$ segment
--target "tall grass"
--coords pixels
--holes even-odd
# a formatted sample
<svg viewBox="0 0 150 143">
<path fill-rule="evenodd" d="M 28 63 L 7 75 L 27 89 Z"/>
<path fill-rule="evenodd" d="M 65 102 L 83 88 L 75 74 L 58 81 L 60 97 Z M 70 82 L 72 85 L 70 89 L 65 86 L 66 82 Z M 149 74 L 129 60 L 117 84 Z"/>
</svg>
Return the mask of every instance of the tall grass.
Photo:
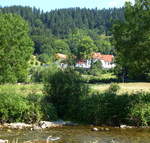
<svg viewBox="0 0 150 143">
<path fill-rule="evenodd" d="M 42 94 L 43 84 L 3 84 L 5 85 L 0 85 L 0 93 L 13 94 L 18 94 L 24 96 L 26 96 L 30 94 Z"/>
</svg>

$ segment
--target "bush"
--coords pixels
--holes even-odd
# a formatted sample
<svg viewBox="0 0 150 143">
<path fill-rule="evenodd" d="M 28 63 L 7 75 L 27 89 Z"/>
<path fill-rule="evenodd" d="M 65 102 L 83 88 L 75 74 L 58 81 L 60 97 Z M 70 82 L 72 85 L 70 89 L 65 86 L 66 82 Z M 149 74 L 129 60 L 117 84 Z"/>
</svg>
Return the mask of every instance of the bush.
<svg viewBox="0 0 150 143">
<path fill-rule="evenodd" d="M 39 94 L 30 94 L 26 97 L 28 109 L 26 113 L 26 117 L 24 118 L 25 122 L 32 123 L 34 123 L 40 121 L 42 118 L 43 120 L 44 113 L 42 111 L 41 100 L 43 99 L 43 95 Z"/>
<path fill-rule="evenodd" d="M 120 86 L 116 83 L 112 83 L 109 88 L 106 92 L 111 93 L 109 94 L 114 94 L 118 92 L 120 90 Z"/>
<path fill-rule="evenodd" d="M 134 94 L 131 97 L 131 105 L 132 105 L 130 109 L 129 116 L 130 123 L 135 125 L 137 126 L 150 125 L 150 93 L 142 92 L 138 92 Z"/>
<path fill-rule="evenodd" d="M 126 119 L 129 112 L 128 107 L 129 102 L 128 100 L 128 96 L 118 96 L 114 94 L 106 93 L 102 93 L 104 94 L 95 94 L 91 96 L 84 98 L 81 103 L 79 110 L 78 119 L 83 122 L 83 121 L 89 124 L 101 125 L 105 124 L 106 125 L 120 125 L 120 124 L 125 122 Z"/>
<path fill-rule="evenodd" d="M 49 97 L 47 100 L 54 105 L 57 111 L 58 115 L 58 117 L 63 118 L 73 118 L 75 117 L 77 112 L 78 112 L 77 107 L 80 101 L 80 97 L 84 96 L 88 94 L 88 87 L 84 84 L 83 83 L 80 74 L 71 69 L 66 69 L 64 70 L 60 70 L 55 73 L 49 75 L 48 79 L 45 85 L 45 91 L 48 97 Z"/>
<path fill-rule="evenodd" d="M 23 96 L 13 93 L 14 94 L 4 93 L 0 93 L 0 121 L 1 123 L 8 122 L 19 122 L 34 123 L 39 121 L 43 119 L 45 120 L 46 119 L 52 120 L 57 118 L 57 115 L 53 106 L 54 105 L 49 104 L 44 101 L 45 97 L 45 96 L 37 94 L 32 94 L 28 96 L 25 99 Z M 49 118 L 46 117 L 48 116 Z M 45 110 L 46 108 L 46 112 Z"/>
<path fill-rule="evenodd" d="M 145 126 L 146 126 L 150 125 L 150 103 L 146 104 L 148 103 L 142 103 L 144 104 L 140 103 L 135 105 L 131 108 L 130 115 L 130 119 L 134 125 L 142 126 L 140 125 Z"/>
<path fill-rule="evenodd" d="M 102 68 L 102 64 L 101 61 L 97 61 L 93 63 L 91 68 L 88 73 L 91 75 L 97 76 L 101 75 L 104 71 Z"/>
<path fill-rule="evenodd" d="M 44 97 L 41 102 L 42 109 L 43 115 L 43 119 L 47 121 L 50 120 L 57 120 L 58 118 L 57 112 L 55 106 L 51 103 L 48 102 L 48 98 L 50 98 L 48 96 L 44 96 Z"/>
<path fill-rule="evenodd" d="M 0 122 L 16 122 L 24 120 L 25 116 L 26 118 L 26 113 L 28 112 L 29 106 L 27 105 L 27 101 L 22 98 L 22 97 L 15 94 L 14 95 L 6 94 L 0 94 Z"/>
<path fill-rule="evenodd" d="M 30 69 L 31 79 L 32 82 L 44 82 L 45 80 L 46 79 L 47 79 L 48 74 L 52 73 L 50 72 L 55 72 L 57 69 L 56 65 L 50 64 L 52 65 L 39 66 L 33 67 Z"/>
<path fill-rule="evenodd" d="M 119 80 L 114 76 L 109 76 L 110 75 L 108 72 L 108 74 L 102 74 L 99 76 L 87 75 L 83 75 L 84 82 L 88 83 L 92 83 L 90 84 L 95 83 L 106 83 L 119 82 Z M 105 76 L 105 75 L 106 75 L 106 78 Z M 108 75 L 108 78 L 107 76 L 107 75 Z"/>
<path fill-rule="evenodd" d="M 51 104 L 50 105 L 47 101 L 47 96 L 45 96 L 42 94 L 32 94 L 28 96 L 27 99 L 30 105 L 33 105 L 30 107 L 30 111 L 27 113 L 29 113 L 28 116 L 28 120 L 32 119 L 30 120 L 33 122 L 35 122 L 41 120 L 39 119 L 48 120 L 55 120 L 57 119 L 57 115 L 55 107 Z"/>
<path fill-rule="evenodd" d="M 82 99 L 78 108 L 79 109 L 77 119 L 78 121 L 83 122 L 90 124 L 101 125 L 111 125 L 118 126 L 122 124 L 133 125 L 137 126 L 146 125 L 146 126 L 150 125 L 150 94 L 148 93 L 136 93 L 131 95 L 127 94 L 126 94 L 119 96 L 115 94 L 117 93 L 111 93 L 105 92 L 107 93 L 96 94 L 82 98 Z"/>
</svg>

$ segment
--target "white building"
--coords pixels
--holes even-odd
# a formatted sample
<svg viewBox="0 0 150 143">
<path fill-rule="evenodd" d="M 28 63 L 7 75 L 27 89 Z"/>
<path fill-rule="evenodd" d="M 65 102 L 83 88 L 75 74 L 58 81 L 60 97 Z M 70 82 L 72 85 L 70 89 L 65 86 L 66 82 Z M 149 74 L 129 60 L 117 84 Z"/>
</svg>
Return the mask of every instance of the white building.
<svg viewBox="0 0 150 143">
<path fill-rule="evenodd" d="M 110 69 L 115 67 L 115 65 L 113 61 L 114 61 L 114 56 L 112 55 L 104 55 L 100 53 L 93 53 L 92 56 L 92 58 L 94 62 L 99 61 L 101 61 L 102 65 L 103 68 L 106 69 Z M 81 60 L 77 62 L 76 67 L 87 68 L 87 69 L 91 67 L 91 60 Z"/>
</svg>

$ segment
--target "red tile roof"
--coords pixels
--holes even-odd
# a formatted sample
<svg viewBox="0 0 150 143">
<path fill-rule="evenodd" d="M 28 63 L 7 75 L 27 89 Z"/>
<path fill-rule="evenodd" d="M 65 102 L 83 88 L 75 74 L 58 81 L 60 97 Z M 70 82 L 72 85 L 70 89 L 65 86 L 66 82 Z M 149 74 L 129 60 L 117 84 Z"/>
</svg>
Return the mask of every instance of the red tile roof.
<svg viewBox="0 0 150 143">
<path fill-rule="evenodd" d="M 103 61 L 107 62 L 112 62 L 114 57 L 113 55 L 104 55 L 100 53 L 93 53 L 92 56 L 93 59 L 105 60 Z"/>
</svg>

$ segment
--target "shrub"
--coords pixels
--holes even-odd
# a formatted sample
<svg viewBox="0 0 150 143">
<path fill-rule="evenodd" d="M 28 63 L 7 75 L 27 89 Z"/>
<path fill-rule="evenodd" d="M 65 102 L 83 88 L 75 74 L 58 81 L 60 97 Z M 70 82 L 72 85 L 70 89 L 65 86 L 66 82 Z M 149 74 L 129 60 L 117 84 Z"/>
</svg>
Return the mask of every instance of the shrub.
<svg viewBox="0 0 150 143">
<path fill-rule="evenodd" d="M 88 94 L 88 87 L 84 84 L 83 83 L 80 74 L 71 69 L 67 69 L 63 70 L 60 70 L 55 73 L 49 75 L 48 79 L 45 85 L 45 91 L 48 97 L 49 97 L 48 99 L 49 103 L 52 103 L 55 107 L 57 111 L 58 115 L 58 117 L 63 118 L 67 117 L 70 118 L 74 118 L 70 116 L 75 116 L 78 111 L 77 110 L 77 106 L 80 101 L 80 97 L 81 97 Z"/>
<path fill-rule="evenodd" d="M 57 115 L 55 107 L 54 108 L 53 104 L 49 104 L 47 101 L 47 96 L 46 96 L 42 94 L 32 94 L 28 96 L 27 99 L 30 105 L 30 108 L 29 109 L 27 119 L 28 117 L 28 121 L 35 122 L 39 121 L 40 119 L 49 120 L 55 120 L 57 119 Z"/>
<path fill-rule="evenodd" d="M 142 103 L 144 104 L 140 103 L 139 104 L 135 104 L 131 109 L 130 114 L 130 119 L 134 125 L 135 125 L 142 126 L 140 125 L 144 126 L 146 125 L 146 126 L 150 125 L 150 103 Z"/>
<path fill-rule="evenodd" d="M 15 94 L 12 95 L 8 94 L 0 94 L 0 121 L 3 122 L 13 122 L 22 121 L 24 118 L 26 113 L 27 113 L 29 106 L 27 106 L 27 103 L 22 97 Z"/>
<path fill-rule="evenodd" d="M 34 123 L 39 121 L 42 119 L 46 120 L 44 119 L 52 120 L 57 118 L 57 115 L 55 111 L 56 111 L 53 105 L 51 104 L 49 104 L 44 101 L 45 97 L 45 96 L 38 94 L 34 94 L 28 95 L 25 99 L 23 96 L 13 93 L 12 94 L 8 93 L 0 93 L 0 121 L 1 123 L 8 122 L 19 122 Z M 48 115 L 48 119 L 47 117 Z"/>
<path fill-rule="evenodd" d="M 142 92 L 138 92 L 134 94 L 130 97 L 131 99 L 131 106 L 129 114 L 129 119 L 130 123 L 138 126 L 145 125 L 150 125 L 150 93 Z"/>
<path fill-rule="evenodd" d="M 51 103 L 48 102 L 48 96 L 44 96 L 44 97 L 41 102 L 42 109 L 43 115 L 43 119 L 46 120 L 57 120 L 58 118 L 57 112 L 55 106 Z"/>
<path fill-rule="evenodd" d="M 42 111 L 41 100 L 43 99 L 43 95 L 41 94 L 30 94 L 26 97 L 28 109 L 26 112 L 26 115 L 24 119 L 26 123 L 27 122 L 30 123 L 34 123 L 39 121 L 43 118 L 44 114 Z"/>
<path fill-rule="evenodd" d="M 129 112 L 128 106 L 129 108 L 129 100 L 128 96 L 124 95 L 125 96 L 118 96 L 114 94 L 107 93 L 103 93 L 101 94 L 95 94 L 91 96 L 85 97 L 87 98 L 82 99 L 79 109 L 78 120 L 83 121 L 89 124 L 101 125 L 105 124 L 106 125 L 119 125 L 126 122 L 126 120 L 127 116 Z"/>
<path fill-rule="evenodd" d="M 32 67 L 30 71 L 31 75 L 31 81 L 34 82 L 43 82 L 44 81 L 45 73 L 46 70 L 48 70 L 43 68 L 45 67 L 38 66 L 36 67 Z"/>
<path fill-rule="evenodd" d="M 52 65 L 39 66 L 33 67 L 30 69 L 31 77 L 31 81 L 34 82 L 43 82 L 46 81 L 44 80 L 48 78 L 47 77 L 51 72 L 55 72 L 57 69 L 56 65 L 50 64 Z"/>
<path fill-rule="evenodd" d="M 115 76 L 109 77 L 110 76 L 106 77 L 108 76 L 104 77 L 105 74 L 102 74 L 98 76 L 88 75 L 83 75 L 84 82 L 89 83 L 107 83 L 118 82 L 118 80 Z"/>
<path fill-rule="evenodd" d="M 91 69 L 89 70 L 89 74 L 96 76 L 101 75 L 102 74 L 104 70 L 102 69 L 102 65 L 101 61 L 97 61 L 93 63 Z"/>
<path fill-rule="evenodd" d="M 106 92 L 111 93 L 109 94 L 114 94 L 118 92 L 120 90 L 120 86 L 116 83 L 112 83 L 109 88 Z"/>
</svg>

